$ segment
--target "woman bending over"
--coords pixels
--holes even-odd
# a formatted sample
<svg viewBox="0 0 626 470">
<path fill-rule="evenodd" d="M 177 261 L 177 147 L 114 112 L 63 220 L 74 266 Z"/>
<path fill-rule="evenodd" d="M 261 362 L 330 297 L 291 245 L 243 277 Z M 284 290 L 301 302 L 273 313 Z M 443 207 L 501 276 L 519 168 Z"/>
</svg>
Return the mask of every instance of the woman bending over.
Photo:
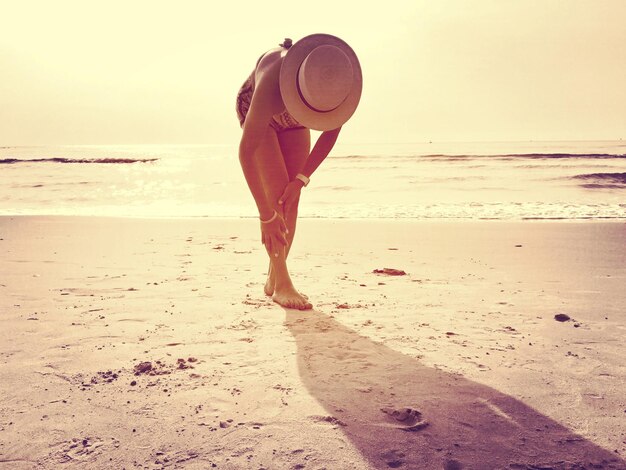
<svg viewBox="0 0 626 470">
<path fill-rule="evenodd" d="M 357 57 L 349 46 L 339 38 L 324 34 L 313 34 L 293 43 L 288 39 L 277 48 L 269 50 L 260 57 L 255 68 L 237 94 L 237 112 L 243 131 L 239 148 L 239 159 L 248 185 L 258 208 L 261 224 L 261 239 L 270 258 L 268 274 L 264 290 L 274 301 L 287 308 L 310 309 L 312 305 L 306 296 L 296 290 L 290 277 L 286 262 L 295 234 L 300 194 L 303 187 L 307 185 L 311 176 L 333 148 L 343 124 L 352 116 L 360 99 L 362 84 L 361 70 Z M 310 129 L 323 131 L 311 151 Z"/>
</svg>

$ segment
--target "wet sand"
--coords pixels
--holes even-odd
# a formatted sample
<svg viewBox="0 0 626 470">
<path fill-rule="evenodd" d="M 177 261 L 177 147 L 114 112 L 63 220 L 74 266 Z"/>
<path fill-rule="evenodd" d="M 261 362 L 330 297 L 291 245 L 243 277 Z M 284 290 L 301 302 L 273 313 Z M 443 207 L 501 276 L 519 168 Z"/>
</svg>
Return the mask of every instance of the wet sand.
<svg viewBox="0 0 626 470">
<path fill-rule="evenodd" d="M 624 336 L 626 332 L 626 224 L 589 222 L 434 222 L 301 220 L 290 260 L 295 286 L 310 297 L 315 309 L 307 312 L 284 310 L 262 294 L 266 261 L 255 220 L 184 219 L 174 220 L 61 217 L 1 217 L 0 232 L 0 468 L 99 468 L 344 469 L 391 468 L 418 469 L 519 469 L 626 468 L 626 376 Z"/>
</svg>

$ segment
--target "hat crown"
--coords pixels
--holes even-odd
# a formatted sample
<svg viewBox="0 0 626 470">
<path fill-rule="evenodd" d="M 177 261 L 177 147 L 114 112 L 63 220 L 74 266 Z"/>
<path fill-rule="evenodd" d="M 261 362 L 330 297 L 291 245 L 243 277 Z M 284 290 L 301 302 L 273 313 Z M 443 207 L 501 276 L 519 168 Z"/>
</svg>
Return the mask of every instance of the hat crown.
<svg viewBox="0 0 626 470">
<path fill-rule="evenodd" d="M 312 50 L 306 57 L 300 66 L 297 77 L 297 84 L 301 97 L 308 107 L 319 112 L 328 112 L 334 110 L 342 104 L 350 93 L 354 79 L 354 72 L 350 58 L 340 48 L 333 45 L 321 45 Z"/>
</svg>

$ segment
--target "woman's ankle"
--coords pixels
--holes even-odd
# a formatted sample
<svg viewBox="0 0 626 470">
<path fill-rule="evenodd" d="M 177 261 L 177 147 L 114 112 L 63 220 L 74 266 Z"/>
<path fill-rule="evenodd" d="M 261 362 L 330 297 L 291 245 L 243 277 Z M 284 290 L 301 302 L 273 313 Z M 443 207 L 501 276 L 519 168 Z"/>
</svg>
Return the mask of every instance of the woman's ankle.
<svg viewBox="0 0 626 470">
<path fill-rule="evenodd" d="M 286 290 L 295 289 L 295 288 L 290 278 L 286 278 L 288 279 L 275 279 L 274 288 L 275 291 L 282 291 Z"/>
</svg>

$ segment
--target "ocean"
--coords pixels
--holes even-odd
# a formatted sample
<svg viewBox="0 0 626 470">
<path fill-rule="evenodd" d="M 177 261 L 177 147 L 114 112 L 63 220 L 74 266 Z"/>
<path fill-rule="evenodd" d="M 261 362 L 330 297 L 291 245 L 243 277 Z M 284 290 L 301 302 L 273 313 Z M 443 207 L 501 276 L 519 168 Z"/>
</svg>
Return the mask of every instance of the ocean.
<svg viewBox="0 0 626 470">
<path fill-rule="evenodd" d="M 310 185 L 303 190 L 299 217 L 316 218 L 486 219 L 519 220 L 533 219 L 566 220 L 626 220 L 626 141 L 512 142 L 470 143 L 338 144 L 312 177 Z M 142 217 L 257 217 L 256 208 L 238 162 L 237 144 L 229 145 L 141 145 L 0 147 L 0 215 L 80 215 Z"/>
</svg>

